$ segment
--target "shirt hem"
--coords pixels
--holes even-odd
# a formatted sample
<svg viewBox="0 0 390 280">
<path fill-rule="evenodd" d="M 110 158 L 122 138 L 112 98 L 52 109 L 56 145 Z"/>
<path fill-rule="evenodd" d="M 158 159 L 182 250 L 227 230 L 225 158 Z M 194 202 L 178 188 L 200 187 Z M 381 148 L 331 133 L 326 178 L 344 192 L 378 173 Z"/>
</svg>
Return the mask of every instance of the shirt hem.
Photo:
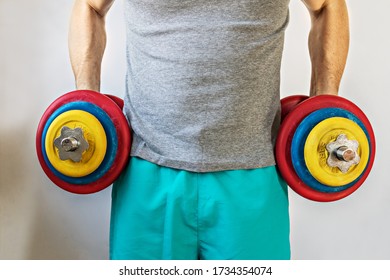
<svg viewBox="0 0 390 280">
<path fill-rule="evenodd" d="M 276 165 L 274 158 L 261 162 L 244 162 L 211 162 L 207 163 L 201 162 L 190 162 L 170 159 L 162 157 L 156 157 L 146 153 L 133 152 L 129 155 L 133 157 L 138 157 L 147 161 L 151 162 L 160 166 L 181 170 L 199 173 L 214 172 L 232 170 L 255 169 L 267 167 Z"/>
</svg>

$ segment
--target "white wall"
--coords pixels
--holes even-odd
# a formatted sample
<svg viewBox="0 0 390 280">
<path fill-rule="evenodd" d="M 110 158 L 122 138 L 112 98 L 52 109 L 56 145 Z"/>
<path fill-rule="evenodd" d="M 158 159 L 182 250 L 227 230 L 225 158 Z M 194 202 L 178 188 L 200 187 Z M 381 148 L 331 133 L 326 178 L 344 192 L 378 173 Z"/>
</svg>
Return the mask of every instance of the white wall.
<svg viewBox="0 0 390 280">
<path fill-rule="evenodd" d="M 48 105 L 58 96 L 74 89 L 67 49 L 67 30 L 72 1 L 62 0 L 0 0 L 0 216 L 0 259 L 106 259 L 108 255 L 108 245 L 110 202 L 110 188 L 96 194 L 84 196 L 67 193 L 54 186 L 41 170 L 35 154 L 35 133 L 40 117 Z M 352 195 L 340 201 L 331 203 L 315 203 L 302 198 L 290 191 L 292 255 L 294 259 L 390 259 L 390 190 L 386 172 L 386 159 L 389 155 L 390 132 L 385 126 L 387 109 L 390 99 L 386 93 L 390 87 L 388 78 L 390 41 L 387 29 L 390 25 L 386 12 L 390 9 L 390 1 L 378 0 L 374 4 L 369 1 L 348 1 L 351 23 L 351 45 L 349 58 L 341 88 L 341 94 L 359 105 L 369 117 L 376 133 L 378 150 L 375 166 L 365 184 Z M 310 67 L 307 48 L 307 34 L 309 27 L 309 17 L 303 5 L 297 0 L 291 0 L 291 23 L 287 31 L 282 76 L 282 95 L 309 92 Z M 108 15 L 108 44 L 103 68 L 102 91 L 122 96 L 124 89 L 124 33 L 122 11 L 122 1 L 117 1 Z"/>
</svg>

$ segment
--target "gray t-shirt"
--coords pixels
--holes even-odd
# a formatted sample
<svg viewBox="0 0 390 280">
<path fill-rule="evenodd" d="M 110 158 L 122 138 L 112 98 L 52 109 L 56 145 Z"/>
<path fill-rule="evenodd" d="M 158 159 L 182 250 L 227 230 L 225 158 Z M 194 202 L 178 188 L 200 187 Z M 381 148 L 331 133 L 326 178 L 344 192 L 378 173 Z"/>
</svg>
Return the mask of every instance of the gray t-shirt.
<svg viewBox="0 0 390 280">
<path fill-rule="evenodd" d="M 126 82 L 127 88 L 124 111 L 133 129 L 133 141 L 131 154 L 163 166 L 198 172 L 205 172 L 234 169 L 249 169 L 274 165 L 273 142 L 280 118 L 280 68 L 285 28 L 288 23 L 289 15 L 288 8 L 289 0 L 125 0 L 125 14 L 127 33 L 127 59 L 128 69 Z"/>
</svg>

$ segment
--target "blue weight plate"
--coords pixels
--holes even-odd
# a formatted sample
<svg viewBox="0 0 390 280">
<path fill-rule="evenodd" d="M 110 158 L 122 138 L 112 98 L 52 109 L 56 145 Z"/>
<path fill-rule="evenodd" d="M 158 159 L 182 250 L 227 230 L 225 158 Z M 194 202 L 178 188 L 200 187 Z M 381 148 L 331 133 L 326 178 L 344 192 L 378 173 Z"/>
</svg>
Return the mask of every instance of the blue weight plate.
<svg viewBox="0 0 390 280">
<path fill-rule="evenodd" d="M 301 180 L 308 186 L 318 191 L 327 193 L 336 192 L 340 192 L 353 186 L 363 176 L 364 172 L 355 180 L 349 184 L 337 187 L 331 187 L 318 182 L 311 174 L 307 168 L 304 158 L 304 148 L 307 137 L 312 129 L 320 122 L 328 118 L 337 117 L 343 117 L 351 120 L 358 124 L 361 127 L 370 143 L 370 138 L 366 128 L 359 118 L 350 112 L 346 110 L 338 108 L 322 108 L 310 114 L 300 123 L 295 132 L 291 144 L 291 157 L 294 169 Z"/>
<path fill-rule="evenodd" d="M 48 119 L 43 129 L 41 147 L 44 160 L 48 167 L 55 176 L 68 183 L 78 185 L 82 185 L 89 184 L 96 181 L 105 175 L 108 170 L 109 170 L 115 159 L 118 147 L 118 141 L 115 127 L 109 116 L 100 108 L 96 105 L 92 103 L 83 101 L 78 101 L 65 104 L 56 110 Z M 79 177 L 73 177 L 67 176 L 57 171 L 50 162 L 47 157 L 45 147 L 45 141 L 48 128 L 55 118 L 56 118 L 61 114 L 70 110 L 82 110 L 92 114 L 97 118 L 104 128 L 107 138 L 107 149 L 106 154 L 102 162 L 96 170 L 87 176 Z"/>
</svg>

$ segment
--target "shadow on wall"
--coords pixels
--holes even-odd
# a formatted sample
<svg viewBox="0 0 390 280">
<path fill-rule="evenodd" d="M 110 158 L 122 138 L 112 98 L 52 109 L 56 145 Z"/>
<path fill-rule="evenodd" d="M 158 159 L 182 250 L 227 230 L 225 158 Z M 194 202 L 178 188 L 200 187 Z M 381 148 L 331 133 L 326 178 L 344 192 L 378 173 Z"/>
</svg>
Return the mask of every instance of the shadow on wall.
<svg viewBox="0 0 390 280">
<path fill-rule="evenodd" d="M 19 259 L 25 257 L 25 250 L 30 222 L 32 202 L 30 198 L 32 193 L 31 185 L 34 181 L 27 175 L 35 172 L 31 169 L 31 149 L 34 149 L 29 140 L 29 131 L 24 127 L 16 127 L 11 124 L 6 126 L 1 125 L 0 150 L 0 259 Z"/>
<path fill-rule="evenodd" d="M 46 183 L 43 190 L 44 194 L 36 197 L 36 201 L 34 209 L 33 222 L 30 227 L 29 244 L 27 259 L 108 259 L 108 221 L 107 217 L 100 219 L 96 217 L 103 212 L 94 206 L 95 201 L 84 197 L 80 199 Z M 85 208 L 94 209 L 96 210 L 89 211 Z M 50 195 L 45 194 L 50 193 Z"/>
<path fill-rule="evenodd" d="M 0 140 L 0 259 L 108 259 L 110 188 L 96 194 L 80 196 L 69 193 L 55 186 L 45 175 L 41 169 L 35 151 L 35 127 L 7 127 L 0 131 L 4 131 Z"/>
<path fill-rule="evenodd" d="M 110 192 L 109 188 L 100 193 L 89 195 L 78 195 L 69 193 L 55 186 L 45 178 L 45 183 L 40 186 L 39 191 L 35 196 L 35 204 L 33 218 L 33 222 L 30 227 L 29 246 L 27 259 L 108 259 L 109 224 Z"/>
</svg>

